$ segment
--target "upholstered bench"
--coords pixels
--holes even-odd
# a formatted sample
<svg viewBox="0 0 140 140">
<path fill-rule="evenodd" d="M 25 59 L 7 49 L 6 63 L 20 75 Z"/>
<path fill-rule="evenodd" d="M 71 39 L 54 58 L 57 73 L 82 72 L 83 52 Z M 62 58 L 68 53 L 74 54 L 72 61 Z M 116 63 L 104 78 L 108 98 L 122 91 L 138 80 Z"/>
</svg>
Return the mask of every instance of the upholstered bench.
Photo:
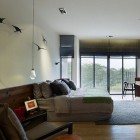
<svg viewBox="0 0 140 140">
<path fill-rule="evenodd" d="M 64 134 L 66 135 L 61 135 L 54 138 L 53 140 L 82 140 L 82 138 L 80 136 L 72 134 Z"/>
</svg>

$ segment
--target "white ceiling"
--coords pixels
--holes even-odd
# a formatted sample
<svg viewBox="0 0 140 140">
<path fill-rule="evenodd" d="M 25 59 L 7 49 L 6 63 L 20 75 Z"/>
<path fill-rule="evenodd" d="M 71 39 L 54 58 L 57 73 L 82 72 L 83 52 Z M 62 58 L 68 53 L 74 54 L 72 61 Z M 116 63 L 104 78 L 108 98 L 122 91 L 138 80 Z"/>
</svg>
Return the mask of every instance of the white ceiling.
<svg viewBox="0 0 140 140">
<path fill-rule="evenodd" d="M 69 34 L 77 36 L 80 39 L 90 39 L 99 38 L 103 39 L 110 35 L 116 38 L 130 39 L 129 38 L 135 39 L 139 39 L 140 37 L 140 0 L 35 0 L 35 9 L 36 15 L 43 19 L 45 25 L 46 23 L 60 34 Z M 18 17 L 18 10 L 19 10 L 28 14 L 25 15 L 27 16 L 32 15 L 27 12 L 31 13 L 32 0 L 0 0 L 0 10 L 1 16 L 13 16 L 13 18 L 15 13 L 17 19 L 21 17 Z M 59 8 L 64 8 L 67 12 L 67 14 L 63 15 L 59 13 Z M 11 9 L 13 5 L 14 10 L 12 10 L 13 14 L 11 13 Z M 4 12 L 7 12 L 7 15 L 4 15 Z M 22 6 L 21 8 L 21 4 L 22 2 Z"/>
</svg>

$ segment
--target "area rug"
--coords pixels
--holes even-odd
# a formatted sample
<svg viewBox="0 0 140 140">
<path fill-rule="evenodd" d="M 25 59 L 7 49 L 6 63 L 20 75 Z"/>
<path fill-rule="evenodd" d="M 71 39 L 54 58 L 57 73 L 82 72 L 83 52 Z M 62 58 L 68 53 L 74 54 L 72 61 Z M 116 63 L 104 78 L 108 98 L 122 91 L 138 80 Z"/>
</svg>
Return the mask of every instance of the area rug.
<svg viewBox="0 0 140 140">
<path fill-rule="evenodd" d="M 95 124 L 100 125 L 108 124 L 109 125 L 121 125 L 128 124 L 126 125 L 131 124 L 140 124 L 140 101 L 114 101 L 114 107 L 112 115 L 110 119 L 108 120 L 95 122 Z"/>
</svg>

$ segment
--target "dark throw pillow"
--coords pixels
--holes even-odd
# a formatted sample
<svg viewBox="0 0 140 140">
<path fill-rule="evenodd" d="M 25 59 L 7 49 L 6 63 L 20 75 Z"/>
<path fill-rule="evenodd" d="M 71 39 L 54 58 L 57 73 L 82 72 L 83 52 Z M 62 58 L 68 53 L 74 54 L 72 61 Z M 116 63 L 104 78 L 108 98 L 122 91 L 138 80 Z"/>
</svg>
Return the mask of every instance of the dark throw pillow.
<svg viewBox="0 0 140 140">
<path fill-rule="evenodd" d="M 51 83 L 50 84 L 53 94 L 53 96 L 56 96 L 63 95 L 63 94 L 60 89 L 59 86 L 59 82 L 57 81 L 55 81 Z"/>
<path fill-rule="evenodd" d="M 41 88 L 42 94 L 44 98 L 48 98 L 53 96 L 52 90 L 50 86 L 50 82 L 44 82 L 41 84 Z"/>
<path fill-rule="evenodd" d="M 61 83 L 60 81 L 58 85 L 63 95 L 66 95 L 70 93 L 71 91 L 67 84 L 63 81 L 61 81 Z"/>
<path fill-rule="evenodd" d="M 37 99 L 42 97 L 43 96 L 41 90 L 41 85 L 38 83 L 34 83 L 33 86 L 33 93 L 35 98 Z"/>
<path fill-rule="evenodd" d="M 64 81 L 69 87 L 69 81 L 71 80 L 64 78 L 60 80 Z"/>
<path fill-rule="evenodd" d="M 69 83 L 69 85 L 72 90 L 76 90 L 76 83 L 75 85 L 74 81 L 70 80 Z"/>
</svg>

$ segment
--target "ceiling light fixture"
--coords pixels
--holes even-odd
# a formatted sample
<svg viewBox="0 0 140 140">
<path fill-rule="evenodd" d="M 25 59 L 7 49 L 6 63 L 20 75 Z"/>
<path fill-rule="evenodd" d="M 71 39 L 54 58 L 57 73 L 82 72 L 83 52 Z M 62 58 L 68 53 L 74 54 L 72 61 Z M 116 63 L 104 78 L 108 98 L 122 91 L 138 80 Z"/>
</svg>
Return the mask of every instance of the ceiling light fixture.
<svg viewBox="0 0 140 140">
<path fill-rule="evenodd" d="M 30 75 L 30 77 L 32 80 L 36 78 L 36 75 L 34 67 L 34 0 L 33 1 L 33 26 L 32 39 L 32 67 Z"/>
<path fill-rule="evenodd" d="M 65 9 L 63 8 L 59 8 L 60 13 L 62 14 L 66 14 L 67 13 Z"/>
<path fill-rule="evenodd" d="M 114 36 L 110 35 L 105 37 L 109 38 L 112 38 Z"/>
</svg>

